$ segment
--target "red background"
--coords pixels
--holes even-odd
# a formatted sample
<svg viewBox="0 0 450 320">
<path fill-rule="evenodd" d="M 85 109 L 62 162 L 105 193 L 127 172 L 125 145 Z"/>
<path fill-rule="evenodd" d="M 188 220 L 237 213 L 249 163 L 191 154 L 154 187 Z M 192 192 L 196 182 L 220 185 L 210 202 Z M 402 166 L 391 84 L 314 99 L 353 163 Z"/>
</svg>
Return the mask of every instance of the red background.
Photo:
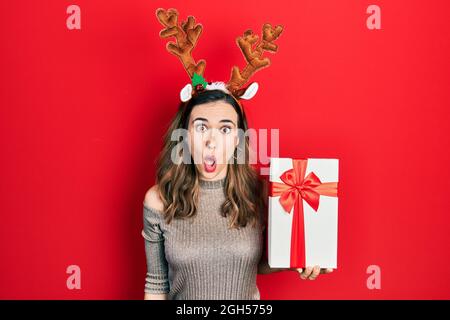
<svg viewBox="0 0 450 320">
<path fill-rule="evenodd" d="M 286 157 L 327 157 L 340 159 L 339 246 L 338 271 L 311 281 L 301 280 L 293 271 L 257 276 L 262 299 L 287 299 L 334 298 L 373 299 L 450 298 L 450 202 L 449 145 L 450 51 L 448 15 L 450 4 L 447 0 L 423 1 L 233 1 L 226 5 L 213 1 L 21 1 L 1 1 L 0 7 L 1 57 L 0 162 L 0 299 L 142 299 L 145 273 L 144 241 L 140 234 L 142 226 L 142 203 L 145 192 L 154 183 L 155 159 L 161 147 L 164 130 L 177 108 L 180 90 L 189 80 L 177 59 L 165 50 L 166 41 L 159 38 L 161 27 L 154 14 L 158 7 L 178 9 L 183 20 L 191 13 L 205 27 L 193 57 L 207 59 L 205 75 L 208 81 L 227 80 L 233 64 L 242 66 L 243 58 L 234 40 L 249 27 L 259 33 L 262 23 L 283 24 L 285 29 L 278 41 L 279 52 L 271 56 L 273 66 L 254 75 L 261 87 L 256 97 L 245 104 L 250 126 L 256 129 L 280 128 L 280 155 Z M 66 25 L 66 7 L 75 3 L 81 7 L 81 30 L 67 30 Z M 366 28 L 366 9 L 371 3 L 381 6 L 381 31 Z M 81 267 L 81 290 L 67 290 L 66 269 L 71 263 Z M 378 265 L 381 269 L 381 290 L 369 290 L 366 285 L 368 265 Z"/>
</svg>

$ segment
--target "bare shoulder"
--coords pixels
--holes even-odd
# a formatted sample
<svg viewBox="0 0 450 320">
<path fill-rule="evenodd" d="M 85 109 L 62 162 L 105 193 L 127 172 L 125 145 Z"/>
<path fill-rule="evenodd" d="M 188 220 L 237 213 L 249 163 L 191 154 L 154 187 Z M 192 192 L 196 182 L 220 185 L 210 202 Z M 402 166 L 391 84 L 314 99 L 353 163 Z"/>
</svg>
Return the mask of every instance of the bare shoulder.
<svg viewBox="0 0 450 320">
<path fill-rule="evenodd" d="M 159 192 L 158 185 L 156 184 L 153 186 L 146 192 L 144 200 L 144 205 L 148 208 L 152 208 L 161 211 L 164 209 L 162 200 L 159 196 Z"/>
</svg>

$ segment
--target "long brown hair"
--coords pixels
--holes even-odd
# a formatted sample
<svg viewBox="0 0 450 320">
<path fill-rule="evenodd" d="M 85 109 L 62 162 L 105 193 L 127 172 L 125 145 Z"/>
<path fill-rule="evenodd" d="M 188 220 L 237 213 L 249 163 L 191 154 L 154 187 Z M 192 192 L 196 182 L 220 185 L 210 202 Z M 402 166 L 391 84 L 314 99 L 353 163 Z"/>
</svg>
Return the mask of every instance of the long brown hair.
<svg viewBox="0 0 450 320">
<path fill-rule="evenodd" d="M 168 224 L 174 218 L 184 219 L 195 216 L 196 212 L 199 194 L 199 179 L 196 167 L 191 158 L 189 162 L 181 161 L 174 163 L 172 156 L 173 150 L 180 161 L 182 157 L 192 157 L 182 153 L 179 149 L 187 140 L 181 137 L 174 139 L 171 134 L 177 129 L 188 129 L 188 122 L 192 110 L 196 105 L 220 100 L 230 104 L 238 114 L 238 127 L 240 132 L 246 132 L 248 128 L 245 112 L 235 99 L 221 90 L 206 90 L 194 96 L 188 101 L 181 104 L 164 137 L 163 146 L 157 162 L 156 182 L 159 190 L 159 195 L 164 207 L 164 215 Z M 227 175 L 225 179 L 225 200 L 221 207 L 221 213 L 223 217 L 231 216 L 230 228 L 245 227 L 250 221 L 254 227 L 258 222 L 262 222 L 264 218 L 263 212 L 265 205 L 263 193 L 265 184 L 258 175 L 256 170 L 249 162 L 249 138 L 247 134 L 239 138 L 239 143 L 242 153 L 238 155 L 237 148 L 234 153 L 235 158 L 244 156 L 245 161 L 235 161 L 227 164 Z"/>
</svg>

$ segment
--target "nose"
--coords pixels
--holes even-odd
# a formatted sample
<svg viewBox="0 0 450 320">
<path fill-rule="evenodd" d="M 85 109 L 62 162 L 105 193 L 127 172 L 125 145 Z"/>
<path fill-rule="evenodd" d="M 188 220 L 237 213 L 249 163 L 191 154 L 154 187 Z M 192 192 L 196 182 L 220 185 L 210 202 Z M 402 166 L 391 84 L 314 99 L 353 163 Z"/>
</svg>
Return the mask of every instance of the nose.
<svg viewBox="0 0 450 320">
<path fill-rule="evenodd" d="M 212 132 L 206 137 L 206 139 L 205 144 L 208 149 L 214 149 L 216 146 L 216 138 L 214 133 Z M 212 131 L 214 130 L 210 130 Z"/>
<path fill-rule="evenodd" d="M 214 149 L 216 146 L 215 139 L 213 138 L 208 138 L 206 141 L 206 147 L 209 149 Z"/>
</svg>

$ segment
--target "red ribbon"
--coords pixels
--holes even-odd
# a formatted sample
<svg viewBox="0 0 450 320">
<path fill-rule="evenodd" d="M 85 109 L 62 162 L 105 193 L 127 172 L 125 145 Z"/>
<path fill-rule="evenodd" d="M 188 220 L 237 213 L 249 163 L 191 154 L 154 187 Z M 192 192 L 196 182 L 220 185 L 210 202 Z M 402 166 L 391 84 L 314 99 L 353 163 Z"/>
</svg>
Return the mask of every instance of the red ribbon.
<svg viewBox="0 0 450 320">
<path fill-rule="evenodd" d="M 294 206 L 291 239 L 290 268 L 305 267 L 306 262 L 305 253 L 304 218 L 303 205 L 303 199 L 311 206 L 313 210 L 317 212 L 319 205 L 320 195 L 337 197 L 337 192 L 338 182 L 332 182 L 322 183 L 318 177 L 312 171 L 305 177 L 308 159 L 293 159 L 293 169 L 287 170 L 279 178 L 285 183 L 270 182 L 269 195 L 270 197 L 280 196 L 279 201 L 284 210 L 289 214 Z"/>
</svg>

